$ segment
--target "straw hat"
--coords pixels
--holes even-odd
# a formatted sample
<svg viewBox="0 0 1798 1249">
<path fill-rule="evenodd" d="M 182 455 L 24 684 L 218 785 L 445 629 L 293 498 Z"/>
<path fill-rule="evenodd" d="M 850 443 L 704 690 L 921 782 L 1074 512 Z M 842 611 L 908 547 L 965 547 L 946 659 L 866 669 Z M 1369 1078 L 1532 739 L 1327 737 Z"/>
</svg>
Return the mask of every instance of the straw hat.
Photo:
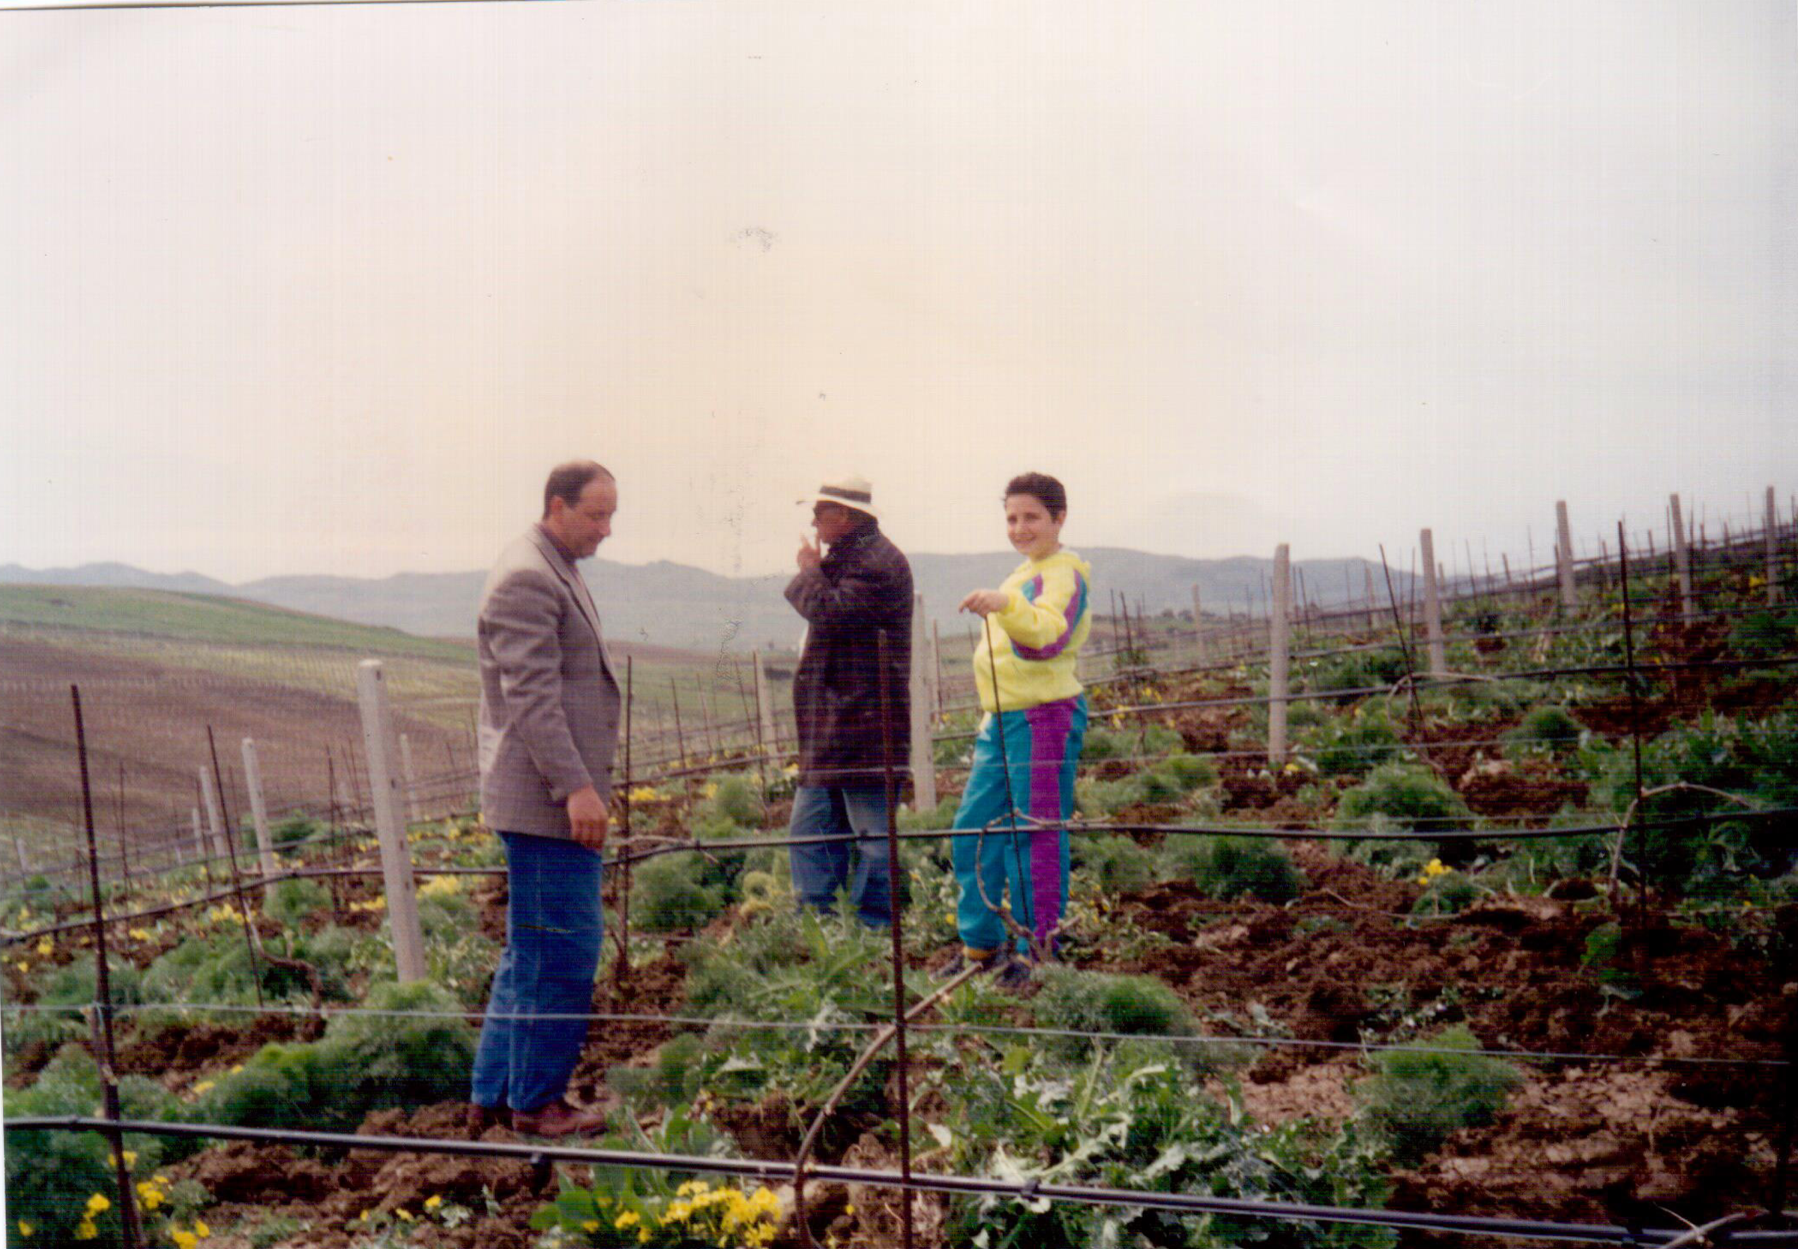
<svg viewBox="0 0 1798 1249">
<path fill-rule="evenodd" d="M 814 505 L 820 502 L 837 504 L 879 519 L 879 513 L 873 505 L 871 483 L 864 478 L 857 476 L 848 476 L 824 482 L 813 494 L 797 500 L 800 505 Z"/>
</svg>

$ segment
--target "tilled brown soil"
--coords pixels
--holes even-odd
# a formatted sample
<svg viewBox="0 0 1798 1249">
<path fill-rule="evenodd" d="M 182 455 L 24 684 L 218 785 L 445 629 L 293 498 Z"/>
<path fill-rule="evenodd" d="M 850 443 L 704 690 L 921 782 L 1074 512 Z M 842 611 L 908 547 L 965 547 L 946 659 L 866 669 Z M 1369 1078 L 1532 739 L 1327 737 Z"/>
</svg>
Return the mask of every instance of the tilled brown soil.
<svg viewBox="0 0 1798 1249">
<path fill-rule="evenodd" d="M 1393 1208 L 1569 1221 L 1667 1224 L 1670 1210 L 1696 1222 L 1760 1202 L 1773 1167 L 1776 1114 L 1769 1069 L 1680 1059 L 1776 1059 L 1798 994 L 1754 952 L 1702 928 L 1629 912 L 1619 993 L 1581 964 L 1589 935 L 1614 919 L 1595 884 L 1564 881 L 1552 897 L 1491 898 L 1448 920 L 1412 920 L 1418 884 L 1388 879 L 1311 841 L 1288 843 L 1308 885 L 1288 906 L 1204 898 L 1185 885 L 1160 885 L 1113 901 L 1137 925 L 1163 935 L 1169 943 L 1133 960 L 1085 953 L 1082 966 L 1151 975 L 1173 986 L 1214 1034 L 1286 1038 L 1244 1047 L 1253 1058 L 1238 1074 L 1247 1110 L 1266 1122 L 1307 1116 L 1339 1121 L 1357 1110 L 1356 1084 L 1367 1075 L 1362 1043 L 1420 1038 L 1452 1023 L 1466 1023 L 1486 1048 L 1553 1055 L 1517 1060 L 1525 1081 L 1492 1125 L 1456 1132 L 1437 1153 L 1395 1177 Z M 202 1180 L 222 1203 L 215 1227 L 285 1211 L 310 1227 L 297 1244 L 345 1249 L 370 1232 L 362 1212 L 419 1211 L 432 1195 L 475 1212 L 460 1228 L 419 1222 L 415 1244 L 526 1246 L 528 1216 L 544 1198 L 527 1164 L 356 1152 L 336 1156 L 236 1143 L 214 1148 L 173 1170 Z M 244 1059 L 264 1042 L 309 1036 L 315 1021 L 275 1017 L 122 1030 L 121 1070 L 151 1075 L 177 1091 Z M 681 1027 L 644 1018 L 595 1020 L 570 1089 L 578 1101 L 608 1103 L 605 1074 L 614 1064 L 647 1062 Z M 596 985 L 592 1008 L 601 1015 L 683 1014 L 685 970 L 672 939 L 664 952 Z M 852 1245 L 892 1245 L 897 1208 L 889 1193 L 820 1192 L 813 1225 Z M 785 1105 L 721 1108 L 720 1119 L 751 1157 L 790 1158 L 800 1134 Z M 362 1132 L 467 1139 L 458 1103 L 371 1115 Z M 893 1166 L 890 1145 L 868 1132 L 872 1123 L 845 1121 L 819 1158 Z M 504 933 L 504 887 L 476 894 L 488 936 Z M 920 1202 L 921 1226 L 940 1230 L 944 1205 Z M 1798 941 L 1798 907 L 1778 915 L 1787 943 Z M 1278 803 L 1298 803 L 1285 778 L 1270 784 Z M 487 1139 L 520 1139 L 495 1127 Z"/>
</svg>

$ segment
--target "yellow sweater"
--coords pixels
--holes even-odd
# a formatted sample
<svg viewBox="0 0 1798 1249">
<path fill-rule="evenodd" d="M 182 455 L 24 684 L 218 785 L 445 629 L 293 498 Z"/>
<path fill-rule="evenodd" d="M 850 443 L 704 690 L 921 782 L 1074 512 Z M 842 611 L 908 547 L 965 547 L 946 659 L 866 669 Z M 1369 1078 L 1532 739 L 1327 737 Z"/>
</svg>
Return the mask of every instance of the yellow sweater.
<svg viewBox="0 0 1798 1249">
<path fill-rule="evenodd" d="M 988 625 L 978 637 L 973 666 L 981 704 L 986 711 L 1016 711 L 1080 694 L 1083 689 L 1075 673 L 1077 651 L 1090 633 L 1090 566 L 1075 553 L 1064 548 L 1042 560 L 1026 559 L 999 587 L 1011 600 L 1004 610 L 985 617 Z M 995 702 L 993 683 L 996 668 L 1000 696 Z M 989 637 L 995 654 L 989 657 Z"/>
</svg>

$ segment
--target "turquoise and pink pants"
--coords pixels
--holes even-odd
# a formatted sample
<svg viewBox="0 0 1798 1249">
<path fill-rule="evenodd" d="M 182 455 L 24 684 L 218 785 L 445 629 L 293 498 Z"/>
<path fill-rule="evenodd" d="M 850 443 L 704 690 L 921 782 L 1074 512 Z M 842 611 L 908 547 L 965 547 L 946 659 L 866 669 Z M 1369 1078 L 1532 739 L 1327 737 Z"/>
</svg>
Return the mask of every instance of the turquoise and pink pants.
<svg viewBox="0 0 1798 1249">
<path fill-rule="evenodd" d="M 961 941 L 969 951 L 990 952 L 1003 946 L 1006 929 L 995 910 L 1008 897 L 1012 916 L 1044 947 L 1061 920 L 1067 896 L 1069 865 L 1068 836 L 1065 827 L 1035 827 L 1021 817 L 1064 822 L 1074 811 L 1074 779 L 1088 720 L 1084 695 L 984 718 L 976 738 L 971 773 L 954 821 L 954 829 L 986 829 L 984 835 L 956 835 L 952 840 L 953 865 L 960 889 L 957 918 Z M 1007 817 L 1014 809 L 1019 816 L 1015 835 Z M 1019 952 L 1028 953 L 1027 942 L 1018 938 Z M 1003 732 L 1004 762 L 999 733 Z"/>
</svg>

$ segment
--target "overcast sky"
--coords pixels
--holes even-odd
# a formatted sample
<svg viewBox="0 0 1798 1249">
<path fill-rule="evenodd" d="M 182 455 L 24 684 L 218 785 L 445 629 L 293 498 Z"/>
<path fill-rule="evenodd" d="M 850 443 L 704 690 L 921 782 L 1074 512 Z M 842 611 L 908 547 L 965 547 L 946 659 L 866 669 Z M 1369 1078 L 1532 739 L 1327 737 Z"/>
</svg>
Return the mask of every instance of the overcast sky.
<svg viewBox="0 0 1798 1249">
<path fill-rule="evenodd" d="M 1002 483 L 1025 468 L 1062 476 L 1073 501 L 1065 541 L 1207 557 L 1266 553 L 1285 539 L 1298 559 L 1404 550 L 1431 524 L 1440 549 L 1545 550 L 1556 498 L 1569 500 L 1578 538 L 1659 523 L 1667 492 L 1680 490 L 1712 520 L 1798 491 L 1798 32 L 1792 3 L 1543 3 L 793 4 L 597 2 L 0 14 L 0 559 L 39 567 L 107 559 L 240 580 L 279 573 L 473 570 L 535 515 L 546 468 L 588 454 L 616 471 L 623 499 L 606 557 L 759 573 L 789 567 L 805 515 L 793 500 L 832 473 L 870 476 L 894 538 L 914 552 L 1003 549 Z"/>
</svg>

